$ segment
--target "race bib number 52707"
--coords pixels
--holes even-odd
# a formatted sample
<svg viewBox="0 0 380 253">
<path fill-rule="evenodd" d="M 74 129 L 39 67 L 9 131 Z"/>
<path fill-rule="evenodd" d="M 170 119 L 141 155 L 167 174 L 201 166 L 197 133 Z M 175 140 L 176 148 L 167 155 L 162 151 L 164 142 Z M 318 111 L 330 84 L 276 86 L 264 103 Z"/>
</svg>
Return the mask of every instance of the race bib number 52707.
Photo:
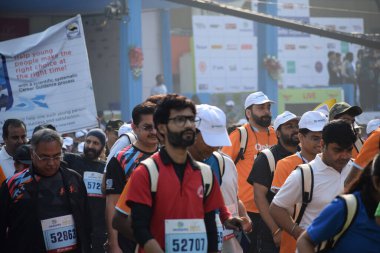
<svg viewBox="0 0 380 253">
<path fill-rule="evenodd" d="M 180 220 L 165 220 L 165 252 L 170 253 L 184 252 L 199 253 L 206 253 L 208 244 L 207 241 L 207 236 L 204 221 L 203 219 L 184 219 Z"/>
</svg>

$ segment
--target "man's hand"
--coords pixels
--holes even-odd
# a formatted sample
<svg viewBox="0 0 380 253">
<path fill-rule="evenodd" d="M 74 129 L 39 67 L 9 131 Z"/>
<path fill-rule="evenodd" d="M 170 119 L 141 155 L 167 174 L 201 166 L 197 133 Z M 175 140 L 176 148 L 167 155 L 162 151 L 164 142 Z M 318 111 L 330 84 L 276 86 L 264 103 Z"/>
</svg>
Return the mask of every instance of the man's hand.
<svg viewBox="0 0 380 253">
<path fill-rule="evenodd" d="M 223 224 L 226 229 L 230 229 L 234 230 L 239 231 L 243 228 L 243 220 L 241 218 L 235 217 L 230 217 Z"/>
<path fill-rule="evenodd" d="M 275 233 L 273 236 L 273 240 L 276 246 L 276 247 L 280 247 L 281 242 L 282 232 L 280 229 L 279 232 Z"/>
</svg>

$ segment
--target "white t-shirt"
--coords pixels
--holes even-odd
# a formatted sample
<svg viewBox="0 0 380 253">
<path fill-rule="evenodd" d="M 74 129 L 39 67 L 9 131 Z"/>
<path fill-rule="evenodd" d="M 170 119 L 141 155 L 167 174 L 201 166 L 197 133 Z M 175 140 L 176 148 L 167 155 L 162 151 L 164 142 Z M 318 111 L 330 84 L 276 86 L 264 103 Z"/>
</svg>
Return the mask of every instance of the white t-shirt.
<svg viewBox="0 0 380 253">
<path fill-rule="evenodd" d="M 161 84 L 161 85 L 152 87 L 151 91 L 151 95 L 167 94 L 167 89 L 165 84 Z"/>
<path fill-rule="evenodd" d="M 343 192 L 344 188 L 344 182 L 352 167 L 352 161 L 349 161 L 347 165 L 343 168 L 341 173 L 330 167 L 325 164 L 324 163 L 321 158 L 321 154 L 318 154 L 313 161 L 309 163 L 313 169 L 314 179 L 314 184 L 312 200 L 306 207 L 304 214 L 300 223 L 300 227 L 306 229 L 319 214 L 325 206 L 329 204 L 335 197 Z M 292 214 L 294 209 L 294 205 L 302 202 L 302 184 L 301 173 L 298 168 L 291 173 L 279 191 L 275 196 L 272 202 L 278 206 L 287 209 L 290 214 Z"/>
<path fill-rule="evenodd" d="M 231 213 L 233 217 L 239 217 L 238 206 L 238 200 L 237 196 L 238 192 L 237 176 L 237 171 L 234 163 L 228 156 L 224 155 L 225 166 L 225 170 L 222 179 L 221 189 L 225 204 L 228 209 Z M 239 243 L 234 236 L 231 238 L 223 242 L 223 248 L 222 252 L 225 253 L 243 253 L 243 252 Z M 225 230 L 225 235 L 231 234 L 233 230 Z"/>
<path fill-rule="evenodd" d="M 0 151 L 0 165 L 6 178 L 10 177 L 10 176 L 14 175 L 15 171 L 15 169 L 13 157 L 8 154 L 5 148 L 5 146 L 3 146 Z"/>
</svg>

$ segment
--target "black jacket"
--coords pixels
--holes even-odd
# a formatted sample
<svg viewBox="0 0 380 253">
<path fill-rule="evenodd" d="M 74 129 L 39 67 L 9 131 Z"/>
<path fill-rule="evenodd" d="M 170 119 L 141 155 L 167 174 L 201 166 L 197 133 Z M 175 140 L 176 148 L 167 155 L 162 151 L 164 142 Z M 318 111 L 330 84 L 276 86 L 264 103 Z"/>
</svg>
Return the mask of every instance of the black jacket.
<svg viewBox="0 0 380 253">
<path fill-rule="evenodd" d="M 39 187 L 38 182 L 34 179 L 32 167 L 21 172 L 6 180 L 2 185 L 0 189 L 0 244 L 1 252 L 10 252 L 19 253 L 23 252 L 36 253 L 46 252 L 40 219 L 36 202 Z M 74 171 L 61 166 L 59 169 L 65 190 L 63 194 L 67 194 L 69 205 L 75 222 L 76 228 L 78 248 L 75 252 L 87 253 L 91 251 L 91 241 L 90 237 L 91 229 L 91 223 L 88 204 L 86 188 L 80 175 Z"/>
</svg>

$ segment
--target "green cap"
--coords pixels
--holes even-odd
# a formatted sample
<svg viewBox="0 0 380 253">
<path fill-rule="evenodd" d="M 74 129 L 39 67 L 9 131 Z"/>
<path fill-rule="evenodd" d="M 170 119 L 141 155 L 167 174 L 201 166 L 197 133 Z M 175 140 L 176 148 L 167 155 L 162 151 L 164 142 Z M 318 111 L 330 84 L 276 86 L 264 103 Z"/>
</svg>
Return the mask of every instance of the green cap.
<svg viewBox="0 0 380 253">
<path fill-rule="evenodd" d="M 362 109 L 358 106 L 350 106 L 348 103 L 344 102 L 339 102 L 335 104 L 334 104 L 329 113 L 329 121 L 330 121 L 337 118 L 343 114 L 348 114 L 354 117 L 355 117 L 361 114 L 362 113 Z"/>
</svg>

